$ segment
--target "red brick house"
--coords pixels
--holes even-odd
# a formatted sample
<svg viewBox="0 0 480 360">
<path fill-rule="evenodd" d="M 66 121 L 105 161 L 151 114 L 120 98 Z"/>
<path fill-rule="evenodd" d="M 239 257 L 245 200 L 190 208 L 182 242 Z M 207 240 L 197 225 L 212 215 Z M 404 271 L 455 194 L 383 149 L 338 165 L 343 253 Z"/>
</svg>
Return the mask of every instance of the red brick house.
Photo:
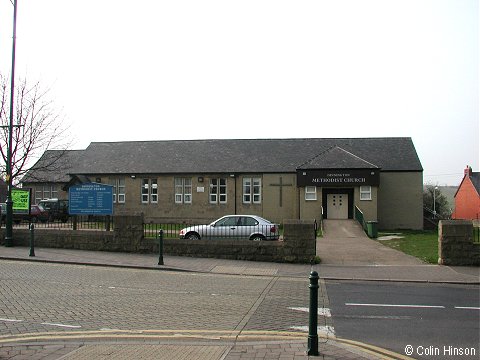
<svg viewBox="0 0 480 360">
<path fill-rule="evenodd" d="M 480 172 L 472 172 L 472 167 L 467 166 L 465 170 L 463 179 L 459 186 L 455 195 L 455 209 L 452 215 L 453 220 L 454 219 L 476 220 L 480 218 Z"/>
</svg>

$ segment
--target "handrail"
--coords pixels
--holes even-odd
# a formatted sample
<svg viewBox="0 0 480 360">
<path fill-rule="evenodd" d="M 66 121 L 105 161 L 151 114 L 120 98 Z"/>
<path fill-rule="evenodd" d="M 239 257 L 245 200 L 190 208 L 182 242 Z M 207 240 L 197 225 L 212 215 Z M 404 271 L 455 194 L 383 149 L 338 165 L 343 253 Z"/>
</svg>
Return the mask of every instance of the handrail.
<svg viewBox="0 0 480 360">
<path fill-rule="evenodd" d="M 364 217 L 363 212 L 357 207 L 359 206 L 355 206 L 355 218 L 360 224 L 366 233 L 367 231 L 367 225 L 364 219 Z"/>
</svg>

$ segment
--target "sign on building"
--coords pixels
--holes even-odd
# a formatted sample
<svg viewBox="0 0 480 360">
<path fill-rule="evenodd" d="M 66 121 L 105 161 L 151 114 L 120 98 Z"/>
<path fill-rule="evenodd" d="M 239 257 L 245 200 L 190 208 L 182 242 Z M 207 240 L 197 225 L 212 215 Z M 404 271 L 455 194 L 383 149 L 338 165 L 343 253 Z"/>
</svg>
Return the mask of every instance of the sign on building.
<svg viewBox="0 0 480 360">
<path fill-rule="evenodd" d="M 95 183 L 87 183 L 73 186 L 69 188 L 69 214 L 74 215 L 113 215 L 113 186 L 105 184 Z"/>
<path fill-rule="evenodd" d="M 339 187 L 352 187 L 368 185 L 373 186 L 379 186 L 379 169 L 353 169 L 337 170 L 333 169 L 323 170 L 313 170 L 309 169 L 307 170 L 297 170 L 297 180 L 298 186 Z"/>
</svg>

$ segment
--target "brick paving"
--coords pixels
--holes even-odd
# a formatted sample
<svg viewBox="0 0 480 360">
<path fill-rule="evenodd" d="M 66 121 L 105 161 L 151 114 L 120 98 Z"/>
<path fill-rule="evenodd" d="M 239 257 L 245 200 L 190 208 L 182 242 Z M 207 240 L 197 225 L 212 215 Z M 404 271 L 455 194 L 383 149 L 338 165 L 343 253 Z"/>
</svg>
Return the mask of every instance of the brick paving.
<svg viewBox="0 0 480 360">
<path fill-rule="evenodd" d="M 333 340 L 319 343 L 319 356 L 307 356 L 306 351 L 306 345 L 304 341 L 297 340 L 245 342 L 195 342 L 196 343 L 169 340 L 168 342 L 122 341 L 111 342 L 73 342 L 69 343 L 45 342 L 16 345 L 15 346 L 7 345 L 0 347 L 0 358 L 13 360 L 34 359 L 102 360 L 107 359 L 124 360 L 137 359 L 183 360 L 245 360 L 268 359 L 293 360 L 304 359 L 326 359 L 330 360 L 343 359 L 383 359 L 406 358 L 366 352 L 361 349 L 348 346 Z"/>
<path fill-rule="evenodd" d="M 2 248 L 0 253 L 1 294 L 0 299 L 0 359 L 101 359 L 105 358 L 180 359 L 307 359 L 305 326 L 308 322 L 308 312 L 301 310 L 308 307 L 308 274 L 312 268 L 307 265 L 260 263 L 212 259 L 165 257 L 165 266 L 158 266 L 154 254 L 131 254 L 94 252 L 59 249 L 36 249 L 37 258 L 28 258 L 28 248 Z M 478 269 L 425 266 L 321 266 L 313 267 L 323 277 L 339 278 L 402 279 L 414 281 L 478 283 Z M 191 343 L 188 339 L 173 332 L 152 342 L 151 338 L 124 340 L 123 333 L 114 341 L 89 340 L 88 331 L 131 330 L 140 329 L 153 331 L 160 328 L 180 332 L 190 330 L 198 337 L 197 331 L 233 331 L 237 336 L 249 334 L 249 341 L 215 340 L 219 335 L 207 333 L 208 341 Z M 320 338 L 319 350 L 321 359 L 348 359 L 407 358 L 375 348 L 352 346 L 330 334 L 328 339 Z M 325 286 L 321 279 L 319 291 L 319 308 L 329 308 Z M 50 335 L 48 339 L 12 341 L 26 333 Z M 318 322 L 320 327 L 333 327 L 331 317 L 319 315 Z M 253 341 L 255 332 L 265 335 L 268 340 Z M 89 266 L 69 266 L 68 263 L 117 266 L 113 267 Z M 189 272 L 148 271 L 144 269 L 185 270 Z M 61 338 L 63 334 L 76 333 L 74 338 Z M 10 261 L 5 259 L 36 260 L 33 262 Z"/>
<path fill-rule="evenodd" d="M 306 359 L 307 334 L 303 328 L 308 322 L 308 312 L 297 310 L 308 308 L 308 278 L 211 274 L 188 272 L 160 272 L 141 269 L 99 267 L 0 260 L 0 359 L 169 359 L 221 360 L 236 359 Z M 344 346 L 333 338 L 325 339 L 321 337 L 319 348 L 323 359 L 379 358 L 360 349 Z M 319 308 L 328 307 L 328 299 L 322 279 L 319 290 Z M 329 316 L 318 315 L 319 327 L 333 325 Z M 192 338 L 205 340 L 190 343 Z"/>
</svg>

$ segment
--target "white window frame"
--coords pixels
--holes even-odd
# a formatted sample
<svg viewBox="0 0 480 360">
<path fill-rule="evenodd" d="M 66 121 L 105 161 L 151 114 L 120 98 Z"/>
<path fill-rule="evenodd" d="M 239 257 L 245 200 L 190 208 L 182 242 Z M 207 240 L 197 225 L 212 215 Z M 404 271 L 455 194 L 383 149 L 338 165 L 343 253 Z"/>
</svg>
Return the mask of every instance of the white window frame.
<svg viewBox="0 0 480 360">
<path fill-rule="evenodd" d="M 226 204 L 227 202 L 227 178 L 220 178 L 219 181 L 219 203 L 222 204 Z"/>
<path fill-rule="evenodd" d="M 242 182 L 243 186 L 242 185 L 243 191 L 243 198 L 242 196 L 243 203 L 248 204 L 250 203 L 259 204 L 261 203 L 262 189 L 261 177 L 244 177 Z"/>
<path fill-rule="evenodd" d="M 144 179 L 146 178 L 142 179 L 141 192 L 141 202 L 144 204 L 148 204 L 149 202 L 149 179 Z"/>
<path fill-rule="evenodd" d="M 154 203 L 158 203 L 158 184 L 157 179 L 144 178 L 142 179 L 141 194 L 141 200 L 143 204 Z"/>
<path fill-rule="evenodd" d="M 48 199 L 53 198 L 50 196 L 51 190 L 51 186 L 49 185 L 44 185 L 43 188 L 43 197 L 44 199 Z"/>
<path fill-rule="evenodd" d="M 252 186 L 251 182 L 251 178 L 243 178 L 243 187 L 242 185 L 243 191 L 243 195 L 242 200 L 243 198 L 243 203 L 251 203 L 251 186 Z"/>
<path fill-rule="evenodd" d="M 216 204 L 218 203 L 223 204 L 227 203 L 227 179 L 225 178 L 212 178 L 211 180 L 210 178 L 209 195 L 209 202 L 212 204 Z"/>
<path fill-rule="evenodd" d="M 305 189 L 305 200 L 308 201 L 316 201 L 317 199 L 317 187 L 315 186 L 306 186 Z"/>
<path fill-rule="evenodd" d="M 117 197 L 118 195 L 117 201 L 118 199 L 118 203 L 125 203 L 126 201 L 126 195 L 125 178 L 121 178 L 117 179 L 118 194 Z"/>
<path fill-rule="evenodd" d="M 174 182 L 175 192 L 175 203 L 180 204 L 191 204 L 192 202 L 192 179 L 190 178 L 175 178 Z"/>
<path fill-rule="evenodd" d="M 155 179 L 150 179 L 150 197 L 151 203 L 158 203 L 158 181 L 155 177 Z"/>
<path fill-rule="evenodd" d="M 372 200 L 372 191 L 371 186 L 360 186 L 360 201 L 368 201 Z"/>
<path fill-rule="evenodd" d="M 125 191 L 125 178 L 113 178 L 115 179 L 110 179 L 109 183 L 113 186 L 113 203 L 125 203 L 126 198 Z"/>
<path fill-rule="evenodd" d="M 44 199 L 49 199 L 58 198 L 58 187 L 56 184 L 46 183 L 42 185 L 35 188 L 35 191 L 33 195 L 34 197 L 34 202 L 37 203 Z"/>
<path fill-rule="evenodd" d="M 37 204 L 44 198 L 42 197 L 43 193 L 42 190 L 40 190 L 37 188 L 36 187 L 35 194 L 35 203 Z"/>
</svg>

